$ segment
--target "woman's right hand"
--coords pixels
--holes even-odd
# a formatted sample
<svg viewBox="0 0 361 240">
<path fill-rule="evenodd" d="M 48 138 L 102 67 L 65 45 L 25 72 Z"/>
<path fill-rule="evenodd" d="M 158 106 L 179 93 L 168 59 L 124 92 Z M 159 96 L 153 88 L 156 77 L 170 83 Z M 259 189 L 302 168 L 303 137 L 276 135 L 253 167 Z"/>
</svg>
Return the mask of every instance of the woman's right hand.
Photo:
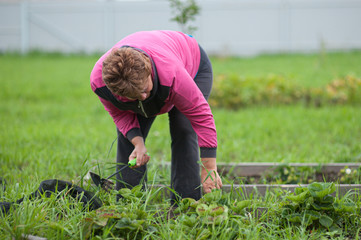
<svg viewBox="0 0 361 240">
<path fill-rule="evenodd" d="M 147 164 L 150 159 L 150 157 L 147 153 L 147 150 L 145 146 L 143 138 L 139 136 L 135 136 L 131 141 L 134 146 L 134 150 L 133 151 L 130 155 L 129 157 L 129 161 L 130 161 L 135 158 L 136 158 L 136 165 L 132 168 L 137 168 L 146 164 Z"/>
<path fill-rule="evenodd" d="M 217 171 L 216 158 L 202 158 L 201 161 L 202 161 L 201 172 L 201 180 L 204 193 L 208 193 L 212 191 L 212 189 L 218 189 L 222 188 L 222 181 Z"/>
</svg>

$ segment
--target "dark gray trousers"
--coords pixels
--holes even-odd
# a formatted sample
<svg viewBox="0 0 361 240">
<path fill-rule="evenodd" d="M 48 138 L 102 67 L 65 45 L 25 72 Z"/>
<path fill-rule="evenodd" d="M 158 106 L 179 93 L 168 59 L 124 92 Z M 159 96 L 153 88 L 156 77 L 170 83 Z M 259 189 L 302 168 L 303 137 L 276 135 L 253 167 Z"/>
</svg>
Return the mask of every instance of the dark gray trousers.
<svg viewBox="0 0 361 240">
<path fill-rule="evenodd" d="M 201 198 L 201 189 L 199 158 L 199 150 L 197 136 L 191 125 L 189 120 L 175 107 L 168 113 L 171 139 L 171 187 L 178 193 L 181 198 L 189 197 L 197 200 Z M 201 56 L 200 67 L 194 80 L 206 99 L 208 99 L 211 91 L 213 80 L 213 75 L 211 63 L 207 55 L 200 46 Z M 136 169 L 125 168 L 117 177 L 116 190 L 126 187 L 130 188 L 139 184 L 146 180 L 146 165 Z M 117 156 L 118 169 L 128 163 L 129 156 L 134 149 L 133 144 L 117 130 L 118 135 Z M 147 118 L 137 115 L 143 137 L 145 141 L 155 117 Z M 177 197 L 172 193 L 172 203 L 177 202 Z"/>
</svg>

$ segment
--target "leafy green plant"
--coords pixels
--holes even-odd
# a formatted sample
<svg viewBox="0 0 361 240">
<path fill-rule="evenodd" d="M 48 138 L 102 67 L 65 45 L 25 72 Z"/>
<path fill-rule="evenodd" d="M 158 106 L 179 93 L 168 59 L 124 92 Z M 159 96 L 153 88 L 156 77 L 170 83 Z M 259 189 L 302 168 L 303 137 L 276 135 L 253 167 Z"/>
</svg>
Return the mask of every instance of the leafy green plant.
<svg viewBox="0 0 361 240">
<path fill-rule="evenodd" d="M 145 191 L 141 191 L 143 186 L 139 185 L 131 189 L 125 188 L 112 192 L 115 194 L 120 194 L 119 204 L 105 206 L 90 214 L 85 220 L 84 235 L 88 238 L 95 236 L 109 237 L 115 237 L 113 236 L 122 237 L 128 239 L 142 239 L 145 235 L 156 231 L 156 227 L 153 223 L 153 219 L 154 211 L 150 210 L 146 211 L 146 201 L 150 194 Z"/>
<path fill-rule="evenodd" d="M 150 213 L 138 208 L 136 208 L 132 204 L 129 208 L 125 205 L 117 205 L 115 206 L 107 206 L 99 209 L 90 216 L 85 219 L 85 226 L 86 224 L 84 235 L 88 238 L 96 235 L 106 237 L 123 237 L 127 239 L 141 239 L 146 234 L 150 232 L 156 231 L 156 227 L 153 225 L 151 220 L 152 216 Z"/>
<path fill-rule="evenodd" d="M 339 200 L 332 195 L 336 190 L 336 187 L 334 183 L 326 183 L 315 182 L 305 187 L 296 188 L 295 192 L 285 197 L 286 201 L 281 203 L 279 213 L 282 218 L 283 224 L 296 224 L 305 226 L 311 229 L 323 229 L 330 232 L 338 232 L 340 235 L 346 224 L 351 231 L 350 226 L 355 226 L 352 230 L 353 233 L 357 232 L 357 224 L 359 224 L 360 219 L 357 213 L 357 205 L 349 198 L 347 196 Z"/>
</svg>

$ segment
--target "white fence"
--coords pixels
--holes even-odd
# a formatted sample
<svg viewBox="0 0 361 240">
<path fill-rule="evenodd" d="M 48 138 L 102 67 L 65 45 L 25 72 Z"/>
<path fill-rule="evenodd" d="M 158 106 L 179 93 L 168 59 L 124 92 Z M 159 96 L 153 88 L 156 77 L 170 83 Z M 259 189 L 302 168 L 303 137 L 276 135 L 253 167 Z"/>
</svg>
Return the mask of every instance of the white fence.
<svg viewBox="0 0 361 240">
<path fill-rule="evenodd" d="M 321 49 L 336 50 L 361 49 L 361 0 L 200 0 L 201 13 L 193 24 L 199 29 L 193 35 L 210 54 L 225 55 L 252 55 L 261 53 L 296 52 L 313 52 Z M 33 49 L 38 49 L 46 51 L 83 52 L 89 53 L 105 51 L 123 37 L 133 32 L 143 30 L 166 29 L 181 30 L 177 23 L 170 21 L 172 14 L 169 2 L 165 0 L 93 1 L 70 1 L 52 0 L 50 1 L 32 1 L 8 2 L 0 1 L 0 51 L 20 51 L 24 53 Z"/>
</svg>

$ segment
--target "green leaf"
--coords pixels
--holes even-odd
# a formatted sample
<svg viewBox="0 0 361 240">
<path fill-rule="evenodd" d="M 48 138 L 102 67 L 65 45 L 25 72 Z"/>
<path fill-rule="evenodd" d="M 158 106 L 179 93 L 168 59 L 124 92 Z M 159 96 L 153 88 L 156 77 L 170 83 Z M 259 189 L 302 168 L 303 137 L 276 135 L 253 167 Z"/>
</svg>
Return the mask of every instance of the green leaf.
<svg viewBox="0 0 361 240">
<path fill-rule="evenodd" d="M 348 212 L 354 212 L 356 209 L 356 204 L 352 203 L 343 203 L 343 211 Z"/>
<path fill-rule="evenodd" d="M 183 198 L 181 202 L 183 204 L 187 206 L 190 206 L 193 202 L 197 201 L 195 199 L 191 198 Z"/>
<path fill-rule="evenodd" d="M 211 205 L 210 207 L 209 205 L 210 215 L 213 216 L 218 216 L 224 213 L 227 213 L 228 212 L 228 208 L 227 206 L 223 206 Z"/>
<path fill-rule="evenodd" d="M 131 189 L 125 188 L 123 188 L 119 190 L 119 192 L 122 196 L 126 195 L 130 195 L 132 193 Z"/>
<path fill-rule="evenodd" d="M 219 225 L 220 224 L 228 219 L 228 214 L 223 214 L 213 217 L 209 218 L 208 221 L 211 221 L 209 220 L 214 221 L 212 222 L 216 225 Z"/>
<path fill-rule="evenodd" d="M 202 228 L 198 230 L 196 237 L 196 239 L 201 240 L 211 239 L 212 234 L 210 230 L 208 228 L 204 229 L 204 227 L 202 230 Z"/>
<path fill-rule="evenodd" d="M 193 201 L 195 202 L 191 202 L 190 205 L 191 208 L 196 209 L 199 204 L 201 204 L 200 201 Z"/>
<path fill-rule="evenodd" d="M 187 216 L 189 215 L 182 215 L 180 219 L 180 222 L 185 225 L 189 227 L 194 227 L 197 223 L 198 220 L 197 219 L 195 215 Z"/>
<path fill-rule="evenodd" d="M 314 202 L 314 197 L 310 196 L 311 197 L 308 197 L 305 203 L 306 203 L 306 209 L 310 209 L 310 208 Z"/>
<path fill-rule="evenodd" d="M 287 196 L 287 200 L 288 199 L 294 202 L 301 203 L 305 201 L 309 196 L 310 195 L 309 191 L 304 191 L 297 195 L 291 195 Z"/>
<path fill-rule="evenodd" d="M 143 187 L 142 185 L 138 185 L 136 186 L 131 189 L 131 193 L 135 194 L 133 195 L 136 196 L 137 198 L 141 198 L 143 195 L 142 187 Z"/>
<path fill-rule="evenodd" d="M 320 218 L 321 216 L 321 214 L 319 212 L 311 210 L 306 210 L 304 213 L 306 218 L 308 218 L 312 220 L 316 220 Z"/>
<path fill-rule="evenodd" d="M 137 209 L 135 213 L 136 213 L 136 218 L 139 219 L 144 219 L 148 216 L 148 212 L 145 211 L 140 209 Z"/>
<path fill-rule="evenodd" d="M 50 228 L 62 231 L 66 230 L 64 226 L 61 226 L 63 225 L 57 222 L 52 221 L 48 221 L 47 223 Z M 95 223 L 99 225 L 96 221 Z"/>
<path fill-rule="evenodd" d="M 293 213 L 290 209 L 286 208 L 284 209 L 282 209 L 281 216 L 286 218 L 288 216 Z"/>
<path fill-rule="evenodd" d="M 252 204 L 252 200 L 242 200 L 244 201 L 240 201 L 236 203 L 235 204 L 233 208 L 231 209 L 238 214 L 240 214 L 243 209 L 251 205 Z"/>
<path fill-rule="evenodd" d="M 321 205 L 320 207 L 317 203 L 313 202 L 312 204 L 311 202 L 311 207 L 312 205 L 313 209 L 320 211 L 318 210 L 321 210 Z"/>
<path fill-rule="evenodd" d="M 335 203 L 334 201 L 333 206 L 336 212 L 354 212 L 356 209 L 356 204 L 352 203 L 336 202 Z"/>
<path fill-rule="evenodd" d="M 331 203 L 322 203 L 318 205 L 321 207 L 321 210 L 333 210 L 333 204 Z"/>
<path fill-rule="evenodd" d="M 334 196 L 328 194 L 328 195 L 325 196 L 321 201 L 321 203 L 326 203 L 330 204 L 334 203 L 335 199 L 335 197 L 332 197 Z"/>
<path fill-rule="evenodd" d="M 300 214 L 296 213 L 292 214 L 290 214 L 290 215 L 286 217 L 288 221 L 295 223 L 300 223 L 302 222 L 302 218 Z"/>
<path fill-rule="evenodd" d="M 295 205 L 289 204 L 287 204 L 282 207 L 282 208 L 287 209 L 291 209 L 289 210 L 295 211 L 296 208 Z"/>
<path fill-rule="evenodd" d="M 188 209 L 191 205 L 191 204 L 195 202 L 195 199 L 189 198 L 183 198 L 181 202 L 175 212 L 176 213 L 182 212 L 188 210 Z"/>
<path fill-rule="evenodd" d="M 204 216 L 208 214 L 209 210 L 209 209 L 208 205 L 204 204 L 199 204 L 196 209 L 197 214 L 200 216 Z"/>
<path fill-rule="evenodd" d="M 332 218 L 329 217 L 325 215 L 322 215 L 319 219 L 320 224 L 323 225 L 323 226 L 328 228 L 332 226 L 333 222 Z"/>
<path fill-rule="evenodd" d="M 308 188 L 306 187 L 299 187 L 295 189 L 295 194 L 298 195 L 306 191 L 308 192 Z"/>
<path fill-rule="evenodd" d="M 105 227 L 107 225 L 109 218 L 99 218 L 95 220 L 94 219 L 94 223 L 98 225 L 98 226 Z"/>
<path fill-rule="evenodd" d="M 208 193 L 204 195 L 208 195 L 212 196 L 212 201 L 217 202 L 221 199 L 222 195 L 222 190 L 220 189 L 214 189 L 209 193 Z"/>
<path fill-rule="evenodd" d="M 342 234 L 342 227 L 341 229 L 338 225 L 337 227 L 337 224 L 333 223 L 331 227 L 330 226 L 329 231 L 333 234 L 338 234 L 338 235 Z"/>
<path fill-rule="evenodd" d="M 146 220 L 133 220 L 131 224 L 132 226 L 138 230 L 143 230 L 143 225 L 145 221 Z"/>
<path fill-rule="evenodd" d="M 314 208 L 312 209 L 314 209 L 318 211 L 323 210 L 332 210 L 333 208 L 333 204 L 325 203 L 317 203 L 315 202 L 310 205 Z"/>
<path fill-rule="evenodd" d="M 337 212 L 339 212 L 343 211 L 342 206 L 343 205 L 339 202 L 334 202 L 333 204 L 334 210 Z"/>
<path fill-rule="evenodd" d="M 147 230 L 148 233 L 154 233 L 158 231 L 157 227 L 150 225 L 148 225 L 146 230 Z"/>
<path fill-rule="evenodd" d="M 324 189 L 321 183 L 317 182 L 314 182 L 308 185 L 308 187 L 309 191 L 314 192 L 318 192 L 323 190 Z"/>
<path fill-rule="evenodd" d="M 133 226 L 132 225 L 132 221 L 128 218 L 123 218 L 119 220 L 115 226 L 115 228 L 122 230 L 134 230 L 137 229 Z"/>
<path fill-rule="evenodd" d="M 334 183 L 323 183 L 315 182 L 307 186 L 312 196 L 317 198 L 322 199 L 327 195 L 332 193 L 336 191 L 336 187 L 335 187 Z"/>
</svg>

